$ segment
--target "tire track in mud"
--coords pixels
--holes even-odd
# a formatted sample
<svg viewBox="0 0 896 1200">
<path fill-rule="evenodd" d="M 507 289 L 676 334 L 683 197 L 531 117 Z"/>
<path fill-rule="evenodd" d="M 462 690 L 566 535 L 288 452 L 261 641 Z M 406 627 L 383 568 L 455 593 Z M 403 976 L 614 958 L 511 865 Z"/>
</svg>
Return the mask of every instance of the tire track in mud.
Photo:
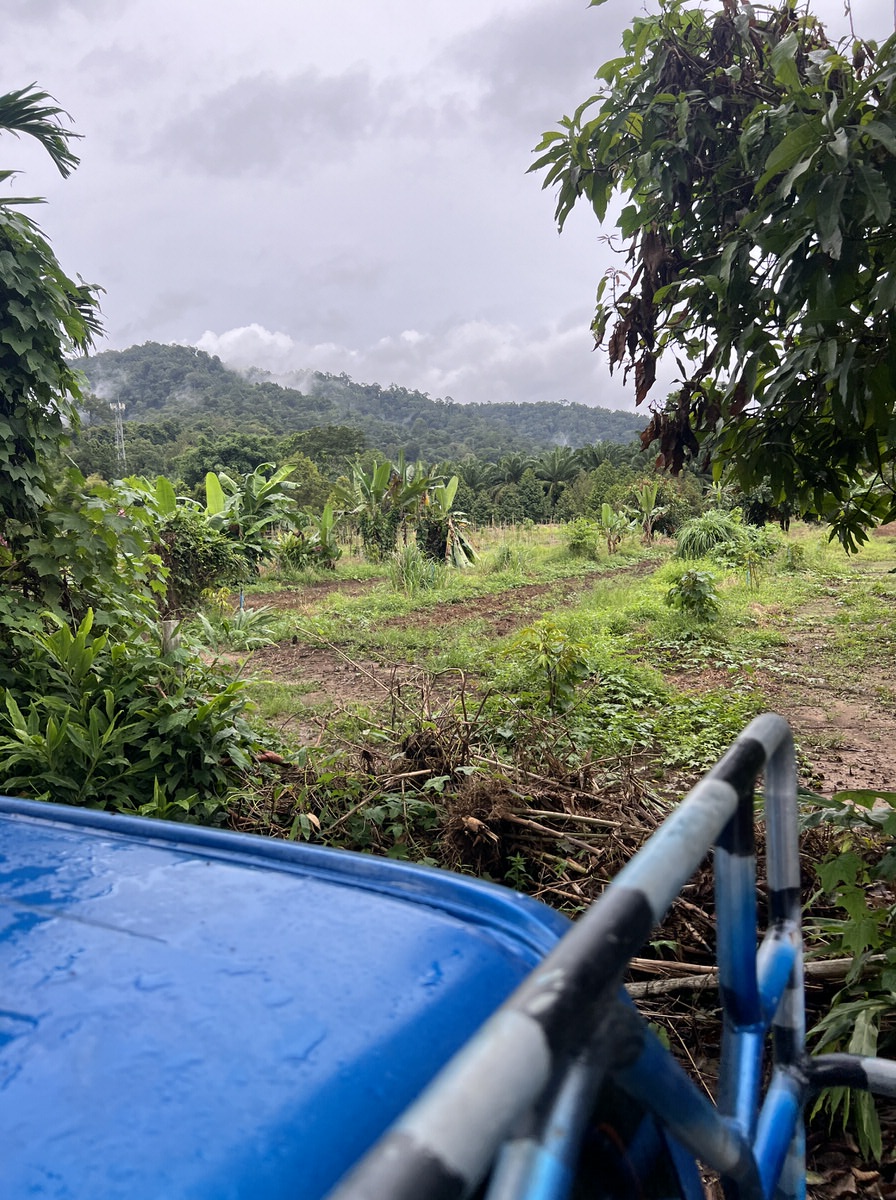
<svg viewBox="0 0 896 1200">
<path fill-rule="evenodd" d="M 445 695 L 461 686 L 461 672 L 445 671 L 434 678 L 419 667 L 404 663 L 390 663 L 368 657 L 356 659 L 335 647 L 321 646 L 295 637 L 255 651 L 251 661 L 252 673 L 279 682 L 313 684 L 313 690 L 296 699 L 304 708 L 328 702 L 344 705 L 349 703 L 382 704 L 394 688 L 414 689 L 421 694 Z M 566 603 L 575 603 L 600 583 L 612 584 L 616 579 L 649 575 L 662 564 L 648 559 L 610 571 L 598 570 L 551 583 L 521 585 L 496 594 L 437 604 L 382 622 L 383 627 L 409 624 L 423 628 L 480 620 L 488 627 L 490 637 L 503 637 L 540 618 L 547 609 Z M 307 608 L 315 599 L 337 589 L 361 595 L 377 581 L 352 581 L 346 589 L 328 581 L 329 586 L 312 585 L 259 597 L 264 603 L 287 612 Z"/>
</svg>

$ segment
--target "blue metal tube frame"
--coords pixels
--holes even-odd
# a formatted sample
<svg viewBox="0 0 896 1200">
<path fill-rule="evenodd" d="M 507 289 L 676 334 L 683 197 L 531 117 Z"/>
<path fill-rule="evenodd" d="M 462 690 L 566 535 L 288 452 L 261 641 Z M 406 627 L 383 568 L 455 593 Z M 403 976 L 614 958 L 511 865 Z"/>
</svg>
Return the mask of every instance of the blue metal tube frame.
<svg viewBox="0 0 896 1200">
<path fill-rule="evenodd" d="M 784 719 L 769 713 L 755 719 L 711 772 L 696 786 L 551 953 L 332 1194 L 330 1200 L 458 1200 L 474 1191 L 506 1145 L 488 1200 L 566 1200 L 573 1177 L 571 1170 L 599 1078 L 608 1073 L 696 1158 L 721 1171 L 730 1200 L 797 1200 L 805 1194 L 803 1107 L 814 1090 L 842 1084 L 896 1096 L 896 1063 L 835 1054 L 812 1061 L 806 1056 L 795 757 L 791 733 Z M 718 1104 L 711 1104 L 659 1043 L 619 988 L 625 969 L 712 846 L 715 850 L 719 977 L 724 1023 Z M 764 775 L 769 928 L 758 950 L 754 833 L 754 787 L 760 772 Z M 762 1098 L 763 1051 L 772 1031 L 773 1080 Z"/>
</svg>

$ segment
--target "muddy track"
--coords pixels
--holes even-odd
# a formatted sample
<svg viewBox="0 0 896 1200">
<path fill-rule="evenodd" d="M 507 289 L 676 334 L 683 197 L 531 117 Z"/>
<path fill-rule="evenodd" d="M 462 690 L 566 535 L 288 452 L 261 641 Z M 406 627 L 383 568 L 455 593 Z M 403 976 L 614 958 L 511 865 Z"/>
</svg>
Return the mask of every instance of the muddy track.
<svg viewBox="0 0 896 1200">
<path fill-rule="evenodd" d="M 322 579 L 322 580 L 285 587 L 279 591 L 267 593 L 254 593 L 245 600 L 251 608 L 269 607 L 284 611 L 289 611 L 307 608 L 319 599 L 337 591 L 350 596 L 361 595 L 370 590 L 380 581 L 376 579 L 355 580 Z M 234 596 L 234 604 L 239 601 Z"/>
<path fill-rule="evenodd" d="M 893 701 L 893 673 L 883 668 L 865 667 L 860 674 L 846 672 L 826 653 L 824 625 L 790 630 L 786 646 L 779 648 L 777 671 L 759 671 L 755 679 L 771 706 L 791 723 L 799 748 L 812 769 L 811 785 L 824 796 L 850 789 L 896 791 L 896 705 Z"/>
<path fill-rule="evenodd" d="M 404 663 L 389 663 L 367 658 L 355 658 L 336 647 L 313 645 L 294 637 L 256 651 L 251 660 L 252 673 L 275 681 L 310 685 L 313 689 L 297 699 L 302 708 L 327 703 L 379 705 L 398 689 L 434 698 L 457 692 L 463 683 L 460 672 L 449 671 L 433 679 L 418 667 Z M 647 575 L 659 565 L 648 559 L 610 572 L 598 570 L 580 576 L 546 584 L 522 585 L 497 594 L 419 609 L 410 617 L 391 618 L 382 625 L 401 625 L 409 620 L 419 628 L 480 621 L 490 638 L 505 636 L 538 619 L 546 610 L 568 603 L 574 603 L 600 583 L 611 584 L 616 578 Z M 337 589 L 360 595 L 376 581 L 354 581 L 341 588 L 328 580 L 323 586 L 312 585 L 263 596 L 265 603 L 286 611 L 304 610 L 321 595 Z"/>
<path fill-rule="evenodd" d="M 447 603 L 442 600 L 430 607 L 419 609 L 413 614 L 413 625 L 422 628 L 475 621 L 482 622 L 491 637 L 505 636 L 540 618 L 548 610 L 566 604 L 577 604 L 600 583 L 611 586 L 617 578 L 649 575 L 662 564 L 651 560 L 642 561 L 612 571 L 594 570 L 583 575 L 543 584 L 521 585 L 501 593 Z M 407 618 L 397 617 L 384 622 L 385 626 L 403 624 Z"/>
<path fill-rule="evenodd" d="M 786 628 L 787 642 L 774 650 L 746 681 L 763 692 L 769 708 L 781 713 L 792 725 L 808 771 L 807 783 L 826 796 L 846 789 L 896 790 L 896 683 L 886 653 L 877 668 L 864 669 L 859 676 L 848 674 L 829 651 L 830 614 L 824 604 L 807 606 Z M 263 678 L 308 685 L 313 689 L 297 699 L 293 728 L 302 727 L 309 707 L 354 704 L 380 706 L 395 693 L 424 706 L 457 692 L 462 683 L 459 671 L 434 680 L 418 667 L 404 663 L 385 663 L 369 658 L 354 660 L 336 647 L 318 646 L 293 639 L 257 651 L 250 662 L 253 673 Z M 658 564 L 644 560 L 614 571 L 598 570 L 552 583 L 524 585 L 496 594 L 418 609 L 409 617 L 392 618 L 383 624 L 400 625 L 408 621 L 420 629 L 477 621 L 488 639 L 507 636 L 533 622 L 551 609 L 578 602 L 599 585 L 612 586 L 616 578 L 650 574 Z M 306 609 L 334 589 L 357 595 L 371 589 L 378 581 L 326 581 L 259 597 L 267 605 L 289 611 Z M 724 686 L 729 672 L 707 668 L 699 672 L 670 675 L 676 686 L 697 691 Z"/>
</svg>

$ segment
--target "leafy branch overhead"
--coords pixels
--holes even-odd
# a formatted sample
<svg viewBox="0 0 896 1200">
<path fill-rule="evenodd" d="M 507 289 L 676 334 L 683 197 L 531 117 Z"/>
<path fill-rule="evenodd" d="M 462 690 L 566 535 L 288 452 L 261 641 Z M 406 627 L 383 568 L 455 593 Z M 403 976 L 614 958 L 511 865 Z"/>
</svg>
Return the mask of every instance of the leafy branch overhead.
<svg viewBox="0 0 896 1200">
<path fill-rule="evenodd" d="M 593 333 L 607 348 L 611 367 L 634 373 L 637 404 L 645 401 L 654 386 L 660 358 L 673 358 L 679 376 L 675 392 L 655 409 L 642 443 L 660 442 L 659 465 L 679 471 L 687 457 L 703 453 L 749 488 L 768 476 L 777 499 L 794 499 L 802 511 L 829 519 L 846 547 L 854 548 L 871 525 L 896 517 L 896 231 L 890 219 L 896 180 L 896 39 L 834 47 L 817 19 L 790 6 L 761 11 L 730 0 L 716 14 L 664 0 L 657 14 L 636 18 L 623 35 L 622 54 L 597 71 L 599 90 L 541 140 L 532 170 L 544 171 L 544 186 L 557 188 L 556 218 L 561 229 L 572 208 L 584 197 L 604 223 L 615 195 L 625 199 L 615 225 L 626 245 L 625 269 L 610 270 L 599 283 Z"/>
</svg>

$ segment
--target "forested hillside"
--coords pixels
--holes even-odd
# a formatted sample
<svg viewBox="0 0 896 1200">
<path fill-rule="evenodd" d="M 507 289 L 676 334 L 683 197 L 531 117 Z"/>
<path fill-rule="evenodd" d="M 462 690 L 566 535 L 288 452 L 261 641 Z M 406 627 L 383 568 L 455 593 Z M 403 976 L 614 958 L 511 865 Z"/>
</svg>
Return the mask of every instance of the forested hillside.
<svg viewBox="0 0 896 1200">
<path fill-rule="evenodd" d="M 224 366 L 219 359 L 191 347 L 148 343 L 121 351 L 110 351 L 78 360 L 77 367 L 87 376 L 89 393 L 82 407 L 84 426 L 71 451 L 84 472 L 110 476 L 116 472 L 110 401 L 123 403 L 128 470 L 149 473 L 201 472 L 213 465 L 217 447 L 225 442 L 231 455 L 244 443 L 251 457 L 276 457 L 277 443 L 287 434 L 302 434 L 315 443 L 323 438 L 330 456 L 348 457 L 365 447 L 393 457 L 403 450 L 408 459 L 447 460 L 472 455 L 494 461 L 511 452 L 533 453 L 558 445 L 576 447 L 601 441 L 625 445 L 635 439 L 646 424 L 642 415 L 570 403 L 467 405 L 441 400 L 399 386 L 357 383 L 346 375 L 310 374 L 304 383 L 305 391 L 283 387 L 255 371 L 250 379 Z"/>
</svg>

